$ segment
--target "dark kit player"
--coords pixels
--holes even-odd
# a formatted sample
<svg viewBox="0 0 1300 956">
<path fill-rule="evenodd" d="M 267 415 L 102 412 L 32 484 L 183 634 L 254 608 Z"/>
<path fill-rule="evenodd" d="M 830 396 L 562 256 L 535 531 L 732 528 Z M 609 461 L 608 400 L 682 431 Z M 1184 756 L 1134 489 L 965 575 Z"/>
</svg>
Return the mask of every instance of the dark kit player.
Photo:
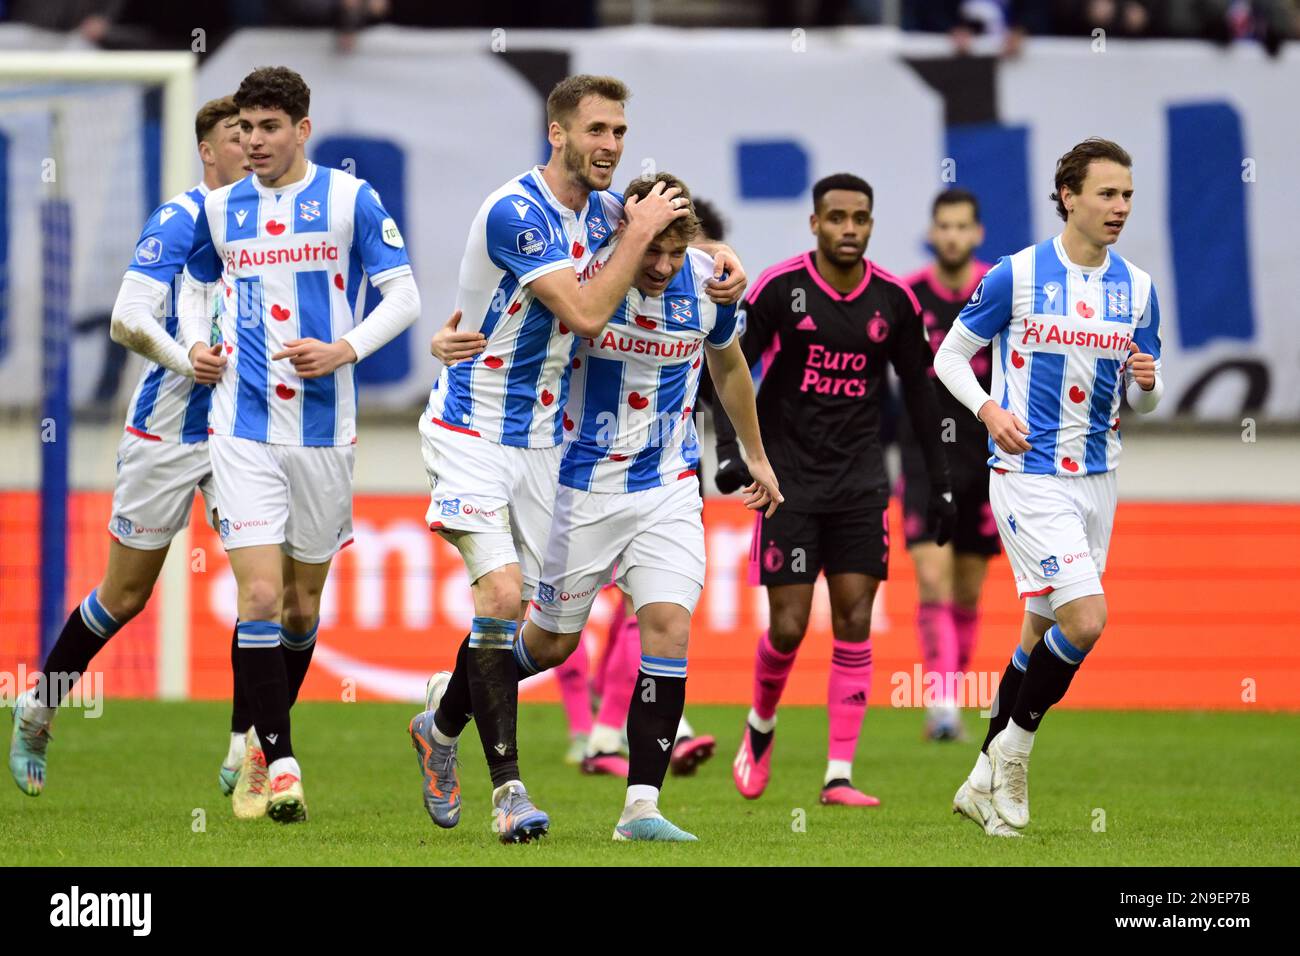
<svg viewBox="0 0 1300 956">
<path fill-rule="evenodd" d="M 988 497 L 987 431 L 945 388 L 936 388 L 945 451 L 950 469 L 957 516 L 951 545 L 938 546 L 926 526 L 929 490 L 924 457 L 906 413 L 900 414 L 898 440 L 901 456 L 905 540 L 916 569 L 918 596 L 916 621 L 926 679 L 926 737 L 935 740 L 960 739 L 963 735 L 960 719 L 960 675 L 968 670 L 976 639 L 979 601 L 990 558 L 1000 553 L 999 535 Z M 977 197 L 965 189 L 952 188 L 938 195 L 933 202 L 928 238 L 935 257 L 932 263 L 905 279 L 920 303 L 930 349 L 937 352 L 952 324 L 988 269 L 988 264 L 974 259 L 974 251 L 984 239 Z M 976 353 L 970 365 L 985 390 L 991 389 L 991 355 L 987 346 Z"/>
<path fill-rule="evenodd" d="M 885 366 L 893 365 L 919 436 L 931 482 L 927 518 L 941 544 L 950 537 L 953 514 L 935 394 L 929 375 L 931 360 L 917 300 L 904 283 L 864 257 L 872 226 L 873 189 L 857 176 L 836 173 L 814 185 L 811 227 L 818 247 L 766 270 L 747 296 L 742 348 L 751 367 L 763 358 L 767 362 L 757 403 L 763 443 L 786 496 L 782 510 L 757 524 L 751 554 L 751 580 L 768 588 L 770 626 L 758 642 L 752 707 L 732 775 L 746 798 L 758 798 L 769 780 L 776 707 L 808 624 L 817 574 L 825 570 L 830 595 L 834 644 L 828 692 L 829 732 L 828 765 L 821 802 L 871 807 L 879 802 L 851 786 L 852 763 L 870 691 L 872 654 L 870 635 L 872 605 L 879 582 L 887 577 L 889 490 L 879 432 Z M 718 488 L 726 494 L 749 482 L 730 422 L 715 408 L 718 434 Z"/>
</svg>

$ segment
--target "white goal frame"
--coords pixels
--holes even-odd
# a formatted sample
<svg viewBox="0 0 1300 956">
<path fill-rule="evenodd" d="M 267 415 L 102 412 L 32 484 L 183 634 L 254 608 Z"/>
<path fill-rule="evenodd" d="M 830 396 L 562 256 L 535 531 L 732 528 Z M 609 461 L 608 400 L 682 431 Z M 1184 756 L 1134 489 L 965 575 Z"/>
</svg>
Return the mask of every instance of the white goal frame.
<svg viewBox="0 0 1300 956">
<path fill-rule="evenodd" d="M 30 52 L 5 51 L 0 57 L 0 81 L 131 82 L 158 85 L 162 90 L 161 145 L 161 196 L 149 197 L 155 205 L 193 186 L 195 164 L 194 132 L 196 56 L 187 52 L 128 52 L 80 51 Z M 174 537 L 161 576 L 156 599 L 160 601 L 156 664 L 157 673 L 156 692 L 159 699 L 187 699 L 189 695 L 190 619 L 190 538 L 188 528 Z"/>
</svg>

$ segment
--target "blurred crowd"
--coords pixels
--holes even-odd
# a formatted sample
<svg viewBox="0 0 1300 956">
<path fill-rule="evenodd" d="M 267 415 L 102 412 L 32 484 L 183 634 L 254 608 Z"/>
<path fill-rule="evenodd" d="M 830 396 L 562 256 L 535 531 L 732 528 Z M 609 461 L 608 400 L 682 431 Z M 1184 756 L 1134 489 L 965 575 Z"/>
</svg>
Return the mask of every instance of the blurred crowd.
<svg viewBox="0 0 1300 956">
<path fill-rule="evenodd" d="M 1224 45 L 1240 41 L 1258 42 L 1273 56 L 1286 40 L 1300 36 L 1300 0 L 574 0 L 559 4 L 541 4 L 533 0 L 500 0 L 479 4 L 446 4 L 420 0 L 208 0 L 197 7 L 168 0 L 0 0 L 0 19 L 76 35 L 87 43 L 108 49 L 188 48 L 196 25 L 204 26 L 208 53 L 231 31 L 246 27 L 320 27 L 336 29 L 342 49 L 350 47 L 359 29 L 381 23 L 428 28 L 589 28 L 637 23 L 722 27 L 816 28 L 860 24 L 893 24 L 910 31 L 949 34 L 958 53 L 968 51 L 977 37 L 993 37 L 1007 55 L 1014 55 L 1025 35 L 1091 35 L 1100 28 L 1110 37 L 1163 37 L 1198 38 Z"/>
</svg>

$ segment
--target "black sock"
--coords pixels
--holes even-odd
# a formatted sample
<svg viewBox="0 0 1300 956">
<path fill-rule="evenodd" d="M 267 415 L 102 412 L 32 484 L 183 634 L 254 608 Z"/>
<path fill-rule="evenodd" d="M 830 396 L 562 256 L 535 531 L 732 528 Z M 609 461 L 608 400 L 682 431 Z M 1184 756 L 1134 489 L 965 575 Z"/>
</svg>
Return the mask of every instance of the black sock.
<svg viewBox="0 0 1300 956">
<path fill-rule="evenodd" d="M 44 664 L 41 678 L 35 685 L 34 697 L 40 706 L 58 707 L 62 699 L 86 670 L 94 656 L 105 646 L 106 638 L 97 633 L 86 624 L 80 604 L 71 613 Z"/>
<path fill-rule="evenodd" d="M 232 632 L 231 654 L 232 676 L 232 694 L 231 733 L 245 733 L 253 724 L 253 714 L 247 691 L 244 685 L 241 664 L 241 656 L 238 651 L 238 628 Z"/>
<path fill-rule="evenodd" d="M 459 646 L 452 674 L 434 717 L 434 724 L 440 732 L 449 737 L 459 737 L 472 716 L 472 706 L 468 678 L 468 663 L 469 637 L 468 633 Z"/>
<path fill-rule="evenodd" d="M 1067 663 L 1051 652 L 1045 639 L 1037 644 L 1029 656 L 1029 662 L 1019 694 L 1011 716 L 1018 726 L 1029 732 L 1036 732 L 1048 709 L 1063 698 L 1080 665 Z"/>
<path fill-rule="evenodd" d="M 508 648 L 472 647 L 467 649 L 467 673 L 472 707 L 494 788 L 519 778 L 516 732 L 518 700 L 518 669 L 513 655 Z"/>
<path fill-rule="evenodd" d="M 646 785 L 661 788 L 671 759 L 675 737 L 684 709 L 686 677 L 649 676 L 644 670 L 639 670 L 632 696 L 627 721 L 629 752 L 628 785 Z"/>
<path fill-rule="evenodd" d="M 1015 664 L 1016 658 L 1024 654 L 1018 647 L 1016 653 L 1005 668 L 993 703 L 989 725 L 981 750 L 986 753 L 993 738 L 1005 728 L 1009 720 L 1022 686 L 1025 674 Z"/>
<path fill-rule="evenodd" d="M 284 631 L 282 626 L 282 638 L 281 649 L 284 658 L 289 695 L 289 706 L 292 707 L 298 698 L 299 692 L 307 674 L 314 650 L 317 627 L 313 626 L 312 630 L 306 635 L 299 635 Z"/>
<path fill-rule="evenodd" d="M 751 747 L 755 761 L 761 759 L 763 755 L 771 743 L 774 735 L 774 730 L 765 732 L 758 731 L 751 724 L 747 724 L 747 729 L 750 736 Z"/>
<path fill-rule="evenodd" d="M 285 669 L 284 656 L 279 650 L 279 623 L 255 621 L 238 623 L 237 628 L 244 645 L 238 648 L 241 674 L 251 708 L 255 725 L 268 765 L 278 759 L 293 756 L 290 732 L 288 679 Z"/>
</svg>

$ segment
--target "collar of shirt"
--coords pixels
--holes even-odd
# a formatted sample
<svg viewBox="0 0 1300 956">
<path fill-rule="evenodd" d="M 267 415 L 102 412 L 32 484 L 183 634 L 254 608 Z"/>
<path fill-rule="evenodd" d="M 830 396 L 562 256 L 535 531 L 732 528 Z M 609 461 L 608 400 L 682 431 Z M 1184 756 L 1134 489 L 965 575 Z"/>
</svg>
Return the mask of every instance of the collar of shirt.
<svg viewBox="0 0 1300 956">
<path fill-rule="evenodd" d="M 1107 248 L 1103 262 L 1097 267 L 1085 267 L 1073 262 L 1067 254 L 1062 241 L 1062 233 L 1053 238 L 1053 247 L 1059 260 L 1068 270 L 1080 276 L 1086 283 L 1090 283 L 1099 276 L 1105 275 L 1110 265 L 1110 257 L 1109 248 Z"/>
<path fill-rule="evenodd" d="M 534 166 L 529 172 L 546 202 L 555 212 L 568 220 L 576 221 L 585 216 L 587 211 L 590 207 L 590 193 L 581 213 L 576 212 L 559 201 L 554 195 L 542 174 L 543 166 Z"/>
<path fill-rule="evenodd" d="M 297 194 L 314 180 L 317 169 L 316 165 L 308 160 L 305 176 L 300 181 L 283 186 L 274 188 L 263 185 L 255 174 L 250 176 L 254 188 L 262 195 L 277 201 Z"/>
</svg>

